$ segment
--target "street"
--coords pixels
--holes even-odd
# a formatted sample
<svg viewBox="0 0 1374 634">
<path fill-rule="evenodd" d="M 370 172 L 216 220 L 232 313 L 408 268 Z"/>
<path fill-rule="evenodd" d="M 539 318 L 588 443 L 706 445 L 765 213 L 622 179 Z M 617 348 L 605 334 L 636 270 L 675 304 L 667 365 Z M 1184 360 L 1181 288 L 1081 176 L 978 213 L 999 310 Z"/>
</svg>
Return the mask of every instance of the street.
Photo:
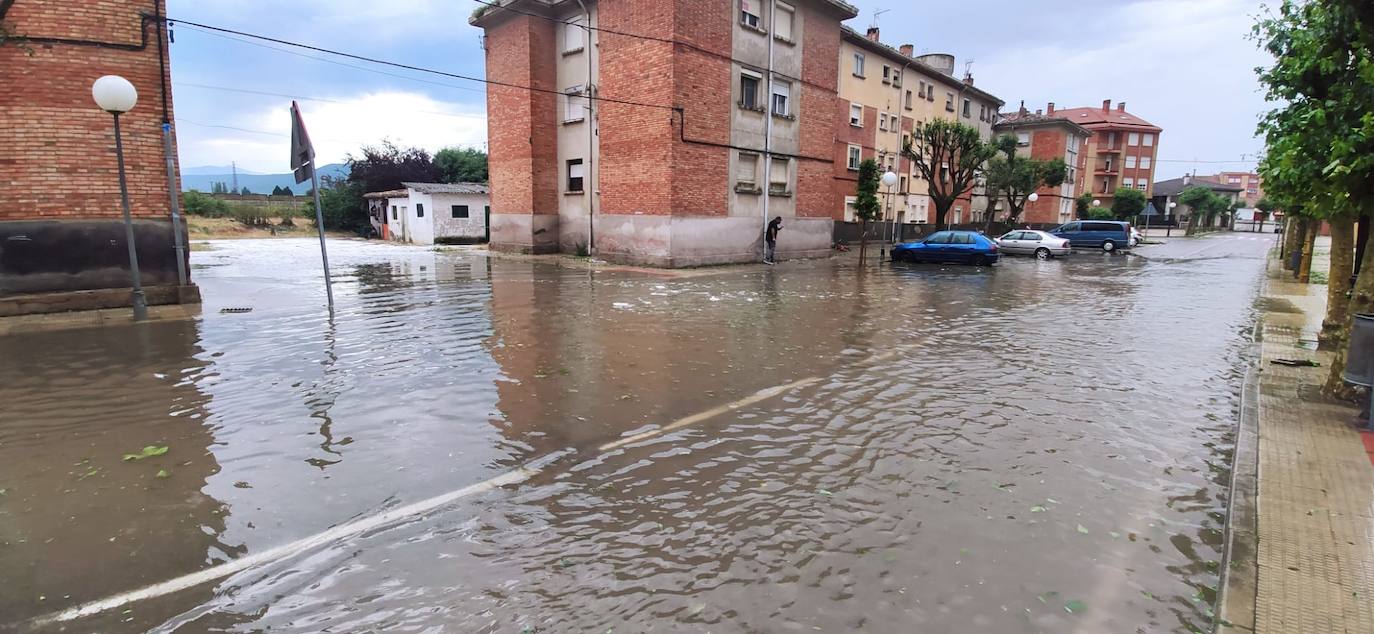
<svg viewBox="0 0 1374 634">
<path fill-rule="evenodd" d="M 347 240 L 329 242 L 338 314 L 327 317 L 316 243 L 300 239 L 217 241 L 191 258 L 205 301 L 201 319 L 0 337 L 0 374 L 0 629 L 177 630 L 552 632 L 596 631 L 1139 632 L 1208 630 L 1218 577 L 1233 437 L 1269 233 L 1221 233 L 1138 247 L 1132 255 L 1081 252 L 1064 259 L 1005 258 L 994 268 L 881 264 L 859 273 L 852 258 L 682 271 L 595 270 L 466 249 L 431 249 Z M 82 613 L 63 611 L 114 597 Z"/>
</svg>

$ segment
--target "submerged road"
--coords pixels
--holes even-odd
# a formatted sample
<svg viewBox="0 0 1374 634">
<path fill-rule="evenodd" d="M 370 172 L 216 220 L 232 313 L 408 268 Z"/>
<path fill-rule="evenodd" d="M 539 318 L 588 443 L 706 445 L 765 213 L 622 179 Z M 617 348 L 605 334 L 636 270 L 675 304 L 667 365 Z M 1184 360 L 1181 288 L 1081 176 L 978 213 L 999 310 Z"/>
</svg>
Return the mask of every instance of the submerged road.
<svg viewBox="0 0 1374 634">
<path fill-rule="evenodd" d="M 860 277 L 847 261 L 803 262 L 676 274 L 574 270 L 541 262 L 351 241 L 332 243 L 339 313 L 327 320 L 309 240 L 217 242 L 192 260 L 207 303 L 201 320 L 0 337 L 0 624 L 106 631 L 185 630 L 720 631 L 1183 631 L 1207 629 L 1217 576 L 1232 434 L 1268 234 L 1224 234 L 1142 247 L 1135 256 L 1081 253 L 1055 262 L 1013 258 L 992 269 L 881 264 Z"/>
</svg>

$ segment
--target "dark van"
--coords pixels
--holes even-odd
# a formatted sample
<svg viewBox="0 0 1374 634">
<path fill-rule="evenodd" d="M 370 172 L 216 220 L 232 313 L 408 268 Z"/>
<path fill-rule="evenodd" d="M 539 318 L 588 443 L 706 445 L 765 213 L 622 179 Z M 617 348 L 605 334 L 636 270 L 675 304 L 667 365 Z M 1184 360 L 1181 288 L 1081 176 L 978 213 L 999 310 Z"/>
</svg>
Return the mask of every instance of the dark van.
<svg viewBox="0 0 1374 634">
<path fill-rule="evenodd" d="M 1084 220 L 1067 223 L 1051 231 L 1053 235 L 1070 240 L 1070 247 L 1079 248 L 1099 248 L 1109 253 L 1119 249 L 1130 248 L 1130 223 L 1119 221 L 1096 221 Z"/>
</svg>

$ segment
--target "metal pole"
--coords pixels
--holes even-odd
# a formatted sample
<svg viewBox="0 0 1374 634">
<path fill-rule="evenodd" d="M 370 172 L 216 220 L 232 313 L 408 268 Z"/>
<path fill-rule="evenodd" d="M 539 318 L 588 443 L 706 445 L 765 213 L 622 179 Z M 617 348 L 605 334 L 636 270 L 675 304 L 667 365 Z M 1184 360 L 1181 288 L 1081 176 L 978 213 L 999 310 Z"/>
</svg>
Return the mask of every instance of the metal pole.
<svg viewBox="0 0 1374 634">
<path fill-rule="evenodd" d="M 318 177 L 313 160 L 310 167 L 317 228 L 319 237 L 329 310 L 332 317 L 334 311 L 334 301 L 328 261 L 320 198 Z"/>
<path fill-rule="evenodd" d="M 595 132 L 595 118 L 593 94 L 593 71 L 594 65 L 593 52 L 597 49 L 593 42 L 592 15 L 582 0 L 576 0 L 586 17 L 584 46 L 587 59 L 587 75 L 585 87 L 585 94 L 587 101 L 585 115 L 588 133 L 588 153 L 584 189 L 586 212 L 588 216 L 588 237 L 587 252 L 589 257 L 594 254 L 595 235 L 594 222 L 594 192 L 598 188 L 597 167 L 598 156 Z"/>
<path fill-rule="evenodd" d="M 132 281 L 132 297 L 134 321 L 143 321 L 147 319 L 147 311 L 146 298 L 141 283 L 141 277 L 138 262 L 128 194 L 119 117 L 120 113 L 114 111 L 113 116 L 117 158 L 123 217 L 126 233 L 126 240 L 129 258 Z"/>
<path fill-rule="evenodd" d="M 181 220 L 179 212 L 179 203 L 171 137 L 171 124 L 165 121 L 162 126 L 164 147 L 170 202 L 170 213 L 174 237 L 174 249 L 176 256 L 178 279 L 178 286 L 186 286 L 188 281 L 185 261 L 186 251 L 181 229 Z"/>
<path fill-rule="evenodd" d="M 765 122 L 765 138 L 763 146 L 764 170 L 762 208 L 763 231 L 761 235 L 762 245 L 761 254 L 764 262 L 768 256 L 768 251 L 766 242 L 769 222 L 769 212 L 772 158 L 771 151 L 771 138 L 773 114 L 773 98 L 774 78 L 772 65 L 773 59 L 774 38 L 771 33 L 775 25 L 776 7 L 776 1 L 771 1 L 769 12 L 769 29 L 770 33 L 767 37 L 767 84 Z M 776 262 L 776 252 L 772 256 Z"/>
</svg>

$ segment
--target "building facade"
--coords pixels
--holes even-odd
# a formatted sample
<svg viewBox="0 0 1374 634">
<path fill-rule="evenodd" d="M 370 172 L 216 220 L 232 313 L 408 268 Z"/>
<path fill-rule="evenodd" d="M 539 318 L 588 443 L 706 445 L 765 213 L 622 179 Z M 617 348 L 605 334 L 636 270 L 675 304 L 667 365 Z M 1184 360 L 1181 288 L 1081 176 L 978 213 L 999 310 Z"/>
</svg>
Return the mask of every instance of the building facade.
<svg viewBox="0 0 1374 634">
<path fill-rule="evenodd" d="M 1068 169 L 1065 181 L 1057 187 L 1041 187 L 1036 190 L 1037 200 L 1027 201 L 1019 221 L 1033 224 L 1060 224 L 1074 220 L 1075 199 L 1079 192 L 1079 176 L 1087 166 L 1085 147 L 1093 134 L 1090 130 L 1061 116 L 1056 116 L 1054 104 L 1050 103 L 1045 111 L 1028 112 L 1023 106 L 1016 112 L 1002 114 L 994 129 L 995 134 L 1009 134 L 1017 139 L 1017 155 L 1041 161 L 1063 159 Z"/>
<path fill-rule="evenodd" d="M 149 305 L 199 301 L 194 286 L 180 286 L 170 211 L 172 193 L 179 190 L 174 166 L 169 176 L 167 159 L 176 160 L 166 36 L 159 18 L 161 6 L 157 0 L 105 0 L 89 3 L 34 0 L 23 2 L 0 2 L 0 21 L 12 36 L 0 49 L 0 130 L 0 290 L 0 315 L 125 306 L 131 304 L 129 263 L 122 213 L 112 117 L 94 104 L 90 87 L 102 75 L 117 74 L 131 81 L 138 92 L 137 106 L 120 116 L 130 201 L 143 284 Z M 168 124 L 169 147 L 164 145 L 164 123 Z M 189 275 L 188 261 L 182 251 L 182 265 Z"/>
<path fill-rule="evenodd" d="M 1084 168 L 1077 176 L 1076 189 L 1080 192 L 1090 192 L 1103 208 L 1110 208 L 1117 188 L 1129 188 L 1143 191 L 1147 198 L 1151 197 L 1157 158 L 1157 150 L 1162 129 L 1127 111 L 1124 101 L 1112 107 L 1111 100 L 1103 100 L 1101 107 L 1081 107 L 1058 110 L 1048 109 L 1045 115 L 1063 118 L 1091 131 L 1094 135 L 1086 147 Z"/>
<path fill-rule="evenodd" d="M 536 253 L 587 249 L 608 260 L 664 266 L 684 266 L 758 260 L 767 217 L 783 216 L 785 230 L 777 248 L 781 257 L 821 256 L 829 252 L 834 210 L 841 206 L 832 184 L 833 114 L 838 108 L 837 87 L 841 21 L 857 14 L 853 7 L 838 0 L 703 2 L 699 0 L 652 0 L 632 4 L 558 0 L 513 0 L 498 8 L 483 8 L 470 21 L 485 30 L 488 89 L 489 167 L 492 193 L 491 248 Z"/>
<path fill-rule="evenodd" d="M 1154 183 L 1151 189 L 1151 203 L 1164 216 L 1158 220 L 1165 224 L 1176 225 L 1188 223 L 1194 212 L 1189 206 L 1177 201 L 1183 191 L 1195 186 L 1206 187 L 1232 204 L 1242 200 L 1243 190 L 1240 186 L 1227 184 L 1207 178 L 1196 177 L 1187 174 L 1183 176 Z M 1213 220 L 1221 226 L 1226 226 L 1230 222 L 1224 215 L 1220 215 Z"/>
<path fill-rule="evenodd" d="M 1222 172 L 1212 175 L 1200 175 L 1195 178 L 1208 180 L 1230 186 L 1241 187 L 1240 199 L 1246 207 L 1253 208 L 1264 196 L 1261 176 L 1257 173 L 1251 172 Z"/>
<path fill-rule="evenodd" d="M 976 128 L 985 140 L 990 138 L 1002 100 L 974 86 L 971 75 L 961 80 L 954 76 L 954 57 L 946 54 L 914 55 L 910 43 L 894 48 L 881 42 L 879 28 L 869 28 L 864 35 L 844 26 L 839 54 L 839 107 L 834 136 L 834 195 L 844 203 L 835 213 L 834 220 L 853 222 L 859 162 L 872 157 L 883 170 L 898 174 L 898 183 L 892 188 L 879 188 L 884 220 L 899 223 L 933 223 L 934 211 L 927 186 L 914 164 L 900 155 L 917 126 L 936 119 L 954 120 Z M 950 209 L 949 223 L 971 222 L 987 208 L 987 202 L 978 186 Z"/>
<path fill-rule="evenodd" d="M 405 182 L 402 189 L 364 193 L 376 233 L 383 239 L 422 245 L 438 244 L 474 244 L 488 240 L 488 217 L 490 213 L 490 195 L 486 183 L 423 183 Z"/>
</svg>

